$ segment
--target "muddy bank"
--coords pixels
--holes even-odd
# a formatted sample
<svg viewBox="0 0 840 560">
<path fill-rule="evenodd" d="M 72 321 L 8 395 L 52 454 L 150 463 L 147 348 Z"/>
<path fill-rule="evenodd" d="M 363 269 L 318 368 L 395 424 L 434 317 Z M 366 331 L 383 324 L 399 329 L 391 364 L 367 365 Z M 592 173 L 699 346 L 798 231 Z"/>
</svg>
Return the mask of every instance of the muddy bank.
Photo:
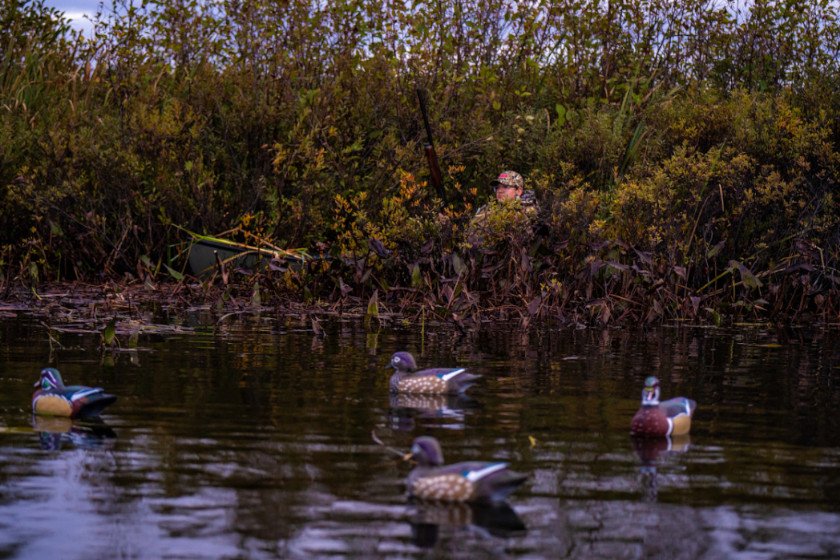
<svg viewBox="0 0 840 560">
<path fill-rule="evenodd" d="M 124 345 L 141 334 L 168 335 L 218 328 L 228 323 L 258 318 L 321 334 L 321 322 L 336 319 L 362 320 L 370 330 L 392 326 L 427 326 L 447 325 L 463 331 L 473 330 L 488 324 L 505 324 L 522 330 L 536 324 L 568 328 L 670 324 L 719 326 L 752 324 L 775 325 L 807 325 L 830 328 L 840 326 L 835 294 L 813 298 L 793 320 L 791 315 L 770 316 L 766 300 L 748 306 L 742 302 L 725 313 L 703 307 L 695 296 L 671 296 L 684 314 L 667 317 L 655 314 L 663 310 L 658 298 L 635 293 L 636 302 L 619 294 L 586 298 L 586 294 L 577 293 L 577 301 L 557 301 L 539 294 L 519 305 L 510 300 L 504 304 L 480 306 L 481 298 L 464 287 L 449 287 L 435 297 L 416 289 L 396 287 L 359 296 L 336 290 L 332 298 L 305 300 L 305 296 L 279 292 L 276 279 L 267 274 L 244 274 L 226 284 L 187 278 L 180 282 L 106 282 L 99 284 L 76 282 L 42 284 L 36 288 L 20 285 L 7 287 L 0 300 L 0 318 L 34 317 L 55 333 L 99 333 L 104 345 Z M 822 313 L 816 312 L 814 300 L 822 306 Z M 620 315 L 612 312 L 620 307 L 625 311 Z"/>
</svg>

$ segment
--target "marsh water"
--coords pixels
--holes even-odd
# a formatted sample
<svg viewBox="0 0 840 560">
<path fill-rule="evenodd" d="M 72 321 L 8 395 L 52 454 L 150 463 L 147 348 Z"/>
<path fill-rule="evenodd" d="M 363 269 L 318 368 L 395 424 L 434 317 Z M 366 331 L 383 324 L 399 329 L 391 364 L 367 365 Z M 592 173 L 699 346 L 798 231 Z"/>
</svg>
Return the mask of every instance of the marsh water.
<svg viewBox="0 0 840 560">
<path fill-rule="evenodd" d="M 534 329 L 528 333 L 498 327 L 464 335 L 446 329 L 384 328 L 371 335 L 359 322 L 324 323 L 325 336 L 315 336 L 306 324 L 259 316 L 173 335 L 141 335 L 138 347 L 100 354 L 98 334 L 61 334 L 53 344 L 37 319 L 7 318 L 0 323 L 0 556 L 14 558 L 233 558 L 426 557 L 469 558 L 840 558 L 840 353 L 837 333 L 806 330 L 663 328 L 650 331 Z M 388 446 L 405 451 L 418 434 L 439 438 L 448 462 L 477 459 L 504 460 L 531 477 L 504 505 L 494 508 L 415 504 L 406 499 L 402 482 L 411 467 L 372 439 L 372 430 Z M 483 376 L 466 399 L 390 399 L 385 365 L 392 351 L 412 351 L 421 365 L 459 365 Z M 59 367 L 68 383 L 103 386 L 120 397 L 97 423 L 30 417 L 31 386 L 44 365 Z M 664 396 L 687 395 L 699 402 L 690 439 L 633 441 L 627 432 L 647 374 L 660 377 Z"/>
</svg>

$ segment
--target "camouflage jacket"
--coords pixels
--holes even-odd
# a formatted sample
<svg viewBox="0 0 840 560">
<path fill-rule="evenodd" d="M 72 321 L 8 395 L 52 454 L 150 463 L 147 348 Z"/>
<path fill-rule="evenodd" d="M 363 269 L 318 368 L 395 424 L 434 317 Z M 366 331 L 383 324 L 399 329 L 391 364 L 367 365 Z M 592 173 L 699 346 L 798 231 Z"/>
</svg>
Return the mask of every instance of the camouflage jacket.
<svg viewBox="0 0 840 560">
<path fill-rule="evenodd" d="M 538 211 L 538 206 L 535 194 L 533 190 L 525 190 L 519 198 L 523 208 L 529 209 L 533 209 L 534 211 Z"/>
<path fill-rule="evenodd" d="M 495 200 L 479 208 L 467 227 L 467 241 L 473 246 L 480 246 L 491 244 L 504 238 L 512 228 L 517 229 L 524 226 L 525 230 L 519 231 L 531 231 L 537 221 L 539 208 L 533 191 L 525 191 L 514 203 L 518 202 L 521 219 L 515 219 L 501 226 L 496 218 L 505 220 L 504 216 L 510 211 L 504 209 L 509 203 L 505 202 L 501 203 Z M 514 216 L 507 214 L 508 219 Z"/>
<path fill-rule="evenodd" d="M 538 213 L 539 209 L 535 194 L 533 190 L 525 190 L 521 196 L 517 199 L 520 203 L 524 211 L 529 215 L 533 217 Z M 493 203 L 482 205 L 477 211 L 473 220 L 484 216 L 489 210 Z"/>
</svg>

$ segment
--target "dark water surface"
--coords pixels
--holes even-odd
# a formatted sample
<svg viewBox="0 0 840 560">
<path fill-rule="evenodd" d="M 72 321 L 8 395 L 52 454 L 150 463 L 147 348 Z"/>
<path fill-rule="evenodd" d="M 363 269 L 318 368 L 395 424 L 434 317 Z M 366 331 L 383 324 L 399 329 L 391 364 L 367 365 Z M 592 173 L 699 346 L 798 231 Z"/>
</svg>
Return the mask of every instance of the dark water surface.
<svg viewBox="0 0 840 560">
<path fill-rule="evenodd" d="M 356 323 L 327 324 L 324 340 L 296 325 L 263 318 L 228 326 L 223 331 L 164 337 L 141 337 L 139 350 L 100 357 L 94 335 L 61 335 L 62 348 L 51 352 L 46 331 L 35 321 L 7 319 L 0 324 L 0 558 L 250 558 L 399 557 L 496 558 L 839 558 L 840 550 L 840 335 L 825 332 L 700 329 L 664 329 L 648 332 L 543 330 L 526 336 L 501 329 L 463 337 L 452 331 L 384 330 L 372 336 Z M 410 467 L 371 441 L 372 428 L 389 445 L 406 451 L 416 435 L 438 436 L 448 461 L 501 458 L 532 477 L 510 500 L 510 507 L 497 509 L 414 505 L 406 502 L 402 482 Z M 103 386 L 121 397 L 103 416 L 104 425 L 32 418 L 28 410 L 33 382 L 44 365 L 58 366 L 67 382 Z M 389 400 L 385 362 L 399 348 L 413 351 L 421 365 L 460 365 L 484 376 L 468 399 Z M 690 440 L 639 443 L 628 437 L 629 422 L 638 405 L 644 376 L 659 375 L 665 397 L 689 395 L 699 402 Z"/>
</svg>

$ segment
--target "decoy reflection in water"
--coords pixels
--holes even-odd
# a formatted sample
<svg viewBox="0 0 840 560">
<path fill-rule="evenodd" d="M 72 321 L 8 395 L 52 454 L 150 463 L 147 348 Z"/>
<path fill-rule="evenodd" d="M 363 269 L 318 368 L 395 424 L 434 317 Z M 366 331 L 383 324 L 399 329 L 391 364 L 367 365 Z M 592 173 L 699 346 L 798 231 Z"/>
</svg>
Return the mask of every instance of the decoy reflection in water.
<svg viewBox="0 0 840 560">
<path fill-rule="evenodd" d="M 390 392 L 395 393 L 445 394 L 461 394 L 481 376 L 468 373 L 465 368 L 431 368 L 418 371 L 414 357 L 409 352 L 401 351 L 393 354 L 387 367 L 393 368 L 395 372 L 390 379 Z"/>
<path fill-rule="evenodd" d="M 32 415 L 32 421 L 33 429 L 38 432 L 41 448 L 47 450 L 58 450 L 68 444 L 78 448 L 90 449 L 103 447 L 116 438 L 116 434 L 111 427 L 98 418 L 87 418 L 83 420 L 76 420 L 65 417 Z"/>
<path fill-rule="evenodd" d="M 418 419 L 427 424 L 450 429 L 464 429 L 465 410 L 477 407 L 477 401 L 463 394 L 450 394 L 434 395 L 407 393 L 390 393 L 389 398 L 389 419 L 392 429 L 400 431 L 413 431 Z"/>
<path fill-rule="evenodd" d="M 634 416 L 631 423 L 631 434 L 638 436 L 650 436 L 654 437 L 675 436 L 689 434 L 692 416 L 697 406 L 695 401 L 684 397 L 678 397 L 660 402 L 660 390 L 659 381 L 655 376 L 650 376 L 645 379 L 642 395 L 641 406 Z"/>
<path fill-rule="evenodd" d="M 640 460 L 639 474 L 643 500 L 651 502 L 656 501 L 658 495 L 657 464 L 664 454 L 672 453 L 684 453 L 690 448 L 690 436 L 686 434 L 681 436 L 669 436 L 658 438 L 631 436 L 633 448 Z"/>
<path fill-rule="evenodd" d="M 509 470 L 505 462 L 483 462 L 475 461 L 444 465 L 443 454 L 438 442 L 434 437 L 425 436 L 414 439 L 409 456 L 418 463 L 409 475 L 406 484 L 409 496 L 417 499 L 442 502 L 500 502 L 527 480 L 526 475 Z"/>
<path fill-rule="evenodd" d="M 39 380 L 33 385 L 37 388 L 32 397 L 32 410 L 34 414 L 73 418 L 98 416 L 104 408 L 116 401 L 116 396 L 105 393 L 103 389 L 78 385 L 74 386 L 65 386 L 61 375 L 56 368 L 45 368 L 41 370 Z"/>
<path fill-rule="evenodd" d="M 410 513 L 410 520 L 413 540 L 416 546 L 423 548 L 431 548 L 438 542 L 441 529 L 450 528 L 472 527 L 480 529 L 488 535 L 501 538 L 519 537 L 525 534 L 527 529 L 523 521 L 507 502 L 491 503 L 458 503 L 446 504 L 422 502 L 413 504 Z"/>
</svg>

